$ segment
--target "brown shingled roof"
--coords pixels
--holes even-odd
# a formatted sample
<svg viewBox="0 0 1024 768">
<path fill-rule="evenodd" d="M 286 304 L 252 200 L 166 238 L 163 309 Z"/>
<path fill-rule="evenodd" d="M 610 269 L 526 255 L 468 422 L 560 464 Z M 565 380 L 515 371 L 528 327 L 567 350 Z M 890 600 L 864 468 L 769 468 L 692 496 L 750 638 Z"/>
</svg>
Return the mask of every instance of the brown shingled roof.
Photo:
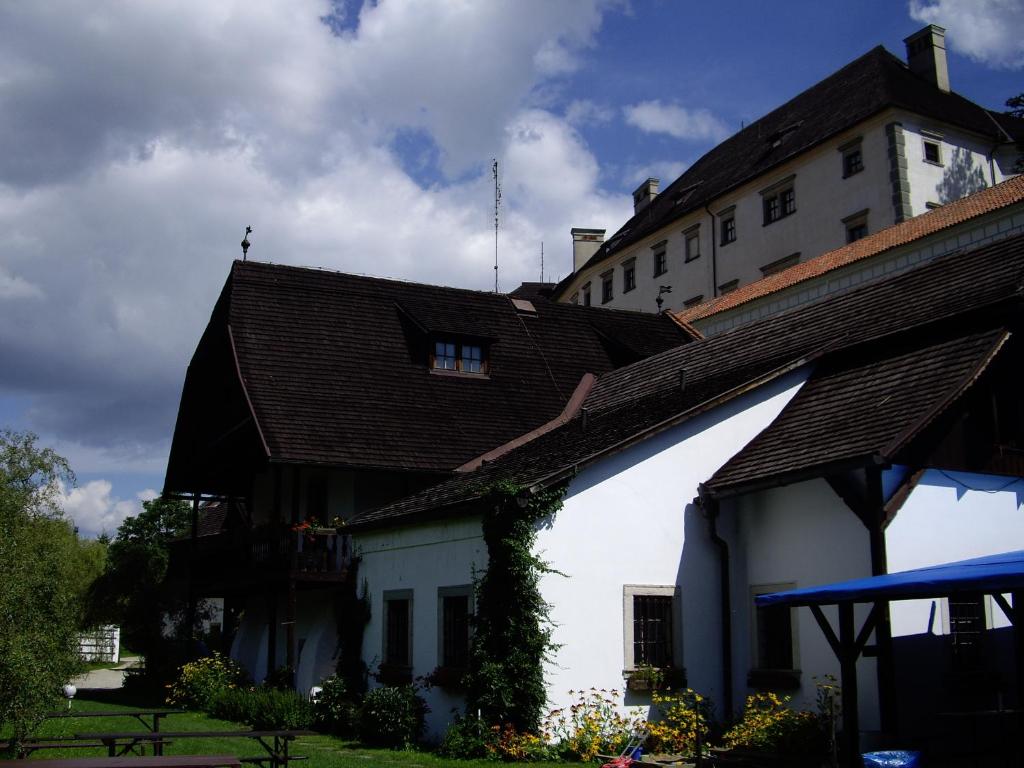
<svg viewBox="0 0 1024 768">
<path fill-rule="evenodd" d="M 783 290 L 849 265 L 939 232 L 969 220 L 1021 202 L 1024 198 L 1024 176 L 1018 176 L 992 187 L 903 222 L 749 284 L 709 301 L 674 313 L 677 319 L 689 323 L 715 315 Z"/>
</svg>

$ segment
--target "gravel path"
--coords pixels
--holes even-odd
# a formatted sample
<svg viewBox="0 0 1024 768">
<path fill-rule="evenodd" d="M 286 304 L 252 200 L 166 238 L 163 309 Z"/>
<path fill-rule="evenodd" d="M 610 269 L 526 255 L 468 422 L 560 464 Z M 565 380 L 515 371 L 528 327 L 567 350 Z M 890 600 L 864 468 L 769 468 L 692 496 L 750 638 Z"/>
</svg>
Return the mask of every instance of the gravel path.
<svg viewBox="0 0 1024 768">
<path fill-rule="evenodd" d="M 73 679 L 73 684 L 80 689 L 114 689 L 122 687 L 123 682 L 124 670 L 134 667 L 141 662 L 141 657 L 125 657 L 114 669 L 102 669 L 94 670 Z"/>
</svg>

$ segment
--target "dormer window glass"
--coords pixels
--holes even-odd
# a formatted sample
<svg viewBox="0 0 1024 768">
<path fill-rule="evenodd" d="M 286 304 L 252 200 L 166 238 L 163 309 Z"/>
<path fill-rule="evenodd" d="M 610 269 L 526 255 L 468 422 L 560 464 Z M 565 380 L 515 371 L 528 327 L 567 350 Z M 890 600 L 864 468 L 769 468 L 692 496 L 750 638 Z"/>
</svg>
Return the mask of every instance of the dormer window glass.
<svg viewBox="0 0 1024 768">
<path fill-rule="evenodd" d="M 431 369 L 438 371 L 451 371 L 472 374 L 486 374 L 486 361 L 483 347 L 479 344 L 459 341 L 451 339 L 443 339 L 434 342 L 431 360 Z"/>
</svg>

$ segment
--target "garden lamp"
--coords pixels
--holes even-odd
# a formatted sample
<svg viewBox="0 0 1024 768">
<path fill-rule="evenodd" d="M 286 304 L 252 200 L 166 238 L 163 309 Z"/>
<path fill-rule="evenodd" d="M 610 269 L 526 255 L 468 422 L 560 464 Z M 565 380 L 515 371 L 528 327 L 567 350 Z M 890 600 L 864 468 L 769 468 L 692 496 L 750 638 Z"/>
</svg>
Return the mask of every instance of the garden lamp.
<svg viewBox="0 0 1024 768">
<path fill-rule="evenodd" d="M 72 705 L 72 700 L 77 692 L 77 688 L 73 684 L 69 683 L 63 686 L 63 695 L 67 698 L 68 702 L 68 710 L 70 710 Z"/>
</svg>

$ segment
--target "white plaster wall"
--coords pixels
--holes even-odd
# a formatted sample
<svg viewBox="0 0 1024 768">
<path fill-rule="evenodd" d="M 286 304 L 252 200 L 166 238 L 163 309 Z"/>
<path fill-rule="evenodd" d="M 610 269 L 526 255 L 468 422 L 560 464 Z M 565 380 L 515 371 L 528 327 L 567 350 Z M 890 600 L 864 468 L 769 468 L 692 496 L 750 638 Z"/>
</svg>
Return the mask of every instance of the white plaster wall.
<svg viewBox="0 0 1024 768">
<path fill-rule="evenodd" d="M 412 607 L 412 659 L 414 676 L 429 675 L 439 664 L 439 642 L 438 588 L 471 584 L 476 573 L 487 567 L 487 551 L 482 536 L 479 517 L 444 520 L 423 525 L 359 534 L 354 544 L 362 559 L 359 569 L 359 582 L 365 581 L 371 601 L 371 618 L 364 635 L 363 658 L 372 672 L 383 658 L 383 592 L 393 590 L 413 590 Z M 440 738 L 454 711 L 462 711 L 463 697 L 450 695 L 439 687 L 423 692 L 431 711 L 427 717 L 428 738 Z"/>
<path fill-rule="evenodd" d="M 925 472 L 886 530 L 886 548 L 889 573 L 1003 552 L 1024 549 L 1024 480 L 1005 477 L 930 469 Z M 890 604 L 893 637 L 925 633 L 944 634 L 940 601 L 914 600 Z M 994 627 L 1009 626 L 1004 616 L 997 607 L 991 614 Z"/>
<path fill-rule="evenodd" d="M 550 574 L 543 578 L 540 589 L 551 606 L 555 642 L 561 644 L 547 670 L 548 694 L 552 707 L 572 704 L 567 692 L 592 687 L 623 690 L 625 655 L 623 588 L 627 584 L 678 585 L 681 596 L 683 660 L 691 687 L 721 702 L 721 665 L 717 553 L 710 542 L 707 523 L 692 505 L 698 485 L 772 421 L 805 381 L 808 372 L 800 369 L 712 411 L 648 439 L 587 468 L 571 481 L 563 506 L 550 527 L 540 530 L 537 547 L 542 557 L 564 575 Z M 630 693 L 626 705 L 649 707 L 649 697 Z"/>
<path fill-rule="evenodd" d="M 871 575 L 870 544 L 867 529 L 823 479 L 809 481 L 751 494 L 742 498 L 735 509 L 740 542 L 737 553 L 733 595 L 734 615 L 734 663 L 737 706 L 743 701 L 747 691 L 746 676 L 753 663 L 754 651 L 752 646 L 754 610 L 751 586 L 786 583 L 807 587 Z M 839 663 L 808 608 L 797 608 L 796 616 L 797 665 L 801 671 L 800 688 L 792 693 L 794 703 L 803 708 L 814 709 L 816 692 L 814 678 L 829 674 L 839 679 Z M 876 666 L 873 658 L 858 661 L 858 683 L 862 730 L 879 729 Z M 858 629 L 867 616 L 868 606 L 858 606 L 855 615 Z M 834 628 L 838 628 L 837 613 L 833 606 L 824 609 Z"/>
</svg>

